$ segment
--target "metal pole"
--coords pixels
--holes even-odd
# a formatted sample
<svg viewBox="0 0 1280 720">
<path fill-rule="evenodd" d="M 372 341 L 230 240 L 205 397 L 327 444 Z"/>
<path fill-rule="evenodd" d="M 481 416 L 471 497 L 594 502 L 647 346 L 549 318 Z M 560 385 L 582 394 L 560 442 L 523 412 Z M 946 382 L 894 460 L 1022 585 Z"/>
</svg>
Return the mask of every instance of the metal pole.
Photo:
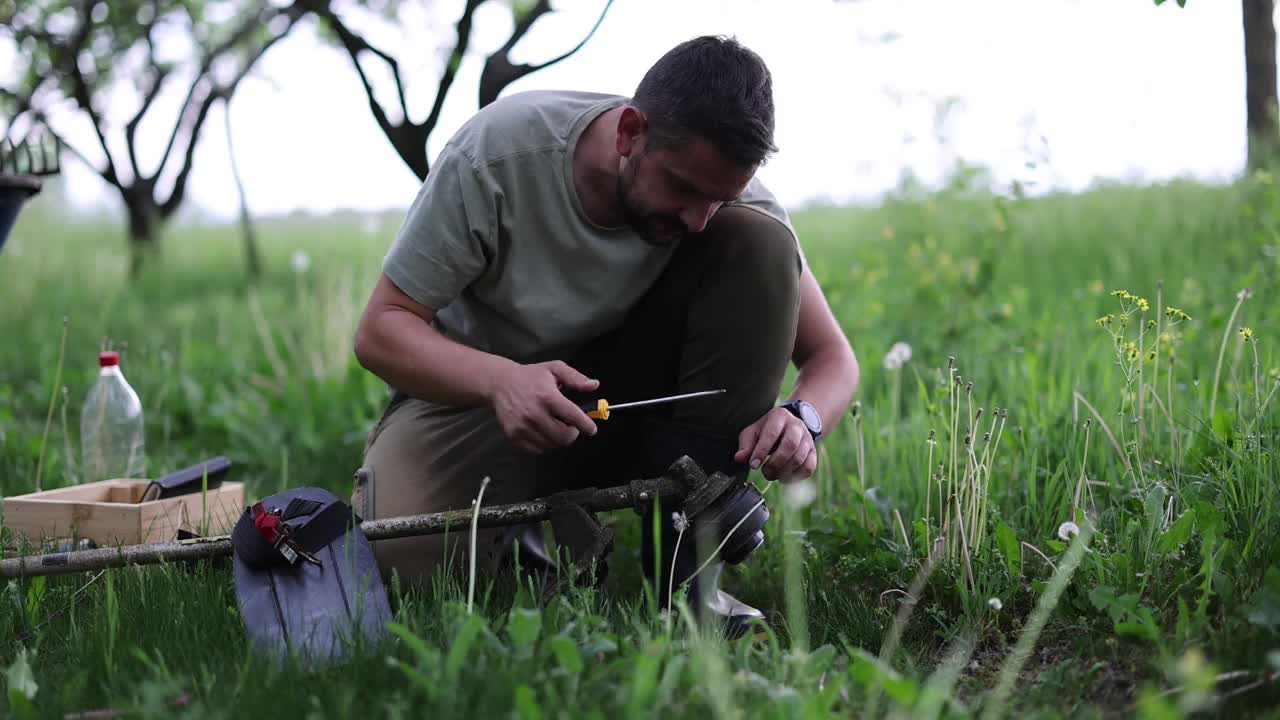
<svg viewBox="0 0 1280 720">
<path fill-rule="evenodd" d="M 229 535 L 178 541 L 105 548 L 0 559 L 0 577 L 11 578 L 46 575 L 62 575 L 111 568 L 174 561 L 189 561 L 230 556 L 233 551 Z M 549 519 L 560 498 L 594 512 L 623 509 L 650 502 L 655 498 L 682 500 L 694 486 L 684 479 L 692 476 L 677 471 L 680 480 L 667 475 L 654 479 L 634 481 L 628 485 L 577 492 L 570 491 L 557 496 L 510 504 L 482 507 L 477 518 L 477 527 L 506 526 Z M 471 528 L 472 510 L 453 510 L 441 512 L 364 521 L 359 527 L 370 541 L 450 532 Z"/>
</svg>

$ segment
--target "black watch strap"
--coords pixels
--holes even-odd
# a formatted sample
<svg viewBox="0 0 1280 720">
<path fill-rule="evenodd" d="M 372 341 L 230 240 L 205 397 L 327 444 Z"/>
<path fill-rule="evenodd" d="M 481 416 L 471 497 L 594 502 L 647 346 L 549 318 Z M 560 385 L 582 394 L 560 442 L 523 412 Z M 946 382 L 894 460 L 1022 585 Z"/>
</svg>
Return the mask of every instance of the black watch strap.
<svg viewBox="0 0 1280 720">
<path fill-rule="evenodd" d="M 820 426 L 816 427 L 805 418 L 805 407 L 816 416 L 816 410 L 808 403 L 802 400 L 795 399 L 784 402 L 781 406 L 799 419 L 804 423 L 812 438 L 816 442 L 822 435 L 822 429 Z"/>
</svg>

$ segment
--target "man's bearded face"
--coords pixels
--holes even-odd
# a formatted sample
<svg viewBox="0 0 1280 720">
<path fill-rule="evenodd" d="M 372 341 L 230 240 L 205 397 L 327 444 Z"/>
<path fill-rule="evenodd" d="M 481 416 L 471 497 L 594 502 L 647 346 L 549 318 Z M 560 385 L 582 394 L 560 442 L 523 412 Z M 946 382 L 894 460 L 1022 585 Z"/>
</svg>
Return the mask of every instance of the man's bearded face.
<svg viewBox="0 0 1280 720">
<path fill-rule="evenodd" d="M 754 175 L 754 168 L 744 169 L 728 164 L 711 144 L 701 139 L 693 139 L 674 149 L 643 147 L 627 158 L 619 175 L 617 191 L 628 224 L 648 243 L 662 247 L 677 242 L 688 235 L 701 232 L 714 214 L 726 202 L 732 202 L 742 194 Z"/>
</svg>

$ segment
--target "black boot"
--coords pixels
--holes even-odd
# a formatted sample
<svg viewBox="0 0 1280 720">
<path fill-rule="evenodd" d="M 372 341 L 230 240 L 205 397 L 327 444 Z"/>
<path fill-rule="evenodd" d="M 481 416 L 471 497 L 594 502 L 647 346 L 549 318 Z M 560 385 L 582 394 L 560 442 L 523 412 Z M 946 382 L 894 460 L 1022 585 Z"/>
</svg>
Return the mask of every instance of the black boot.
<svg viewBox="0 0 1280 720">
<path fill-rule="evenodd" d="M 643 477 L 659 477 L 681 456 L 688 455 L 709 475 L 717 471 L 736 479 L 733 488 L 696 517 L 682 518 L 689 523 L 681 537 L 671 514 L 676 510 L 670 503 L 659 505 L 661 549 L 659 597 L 661 607 L 667 607 L 670 600 L 667 589 L 678 590 L 705 562 L 706 566 L 688 585 L 687 603 L 703 620 L 720 623 L 730 637 L 739 637 L 753 622 L 763 622 L 763 613 L 719 588 L 719 578 L 725 563 L 738 564 L 765 541 L 762 528 L 769 514 L 758 493 L 746 480 L 749 467 L 733 461 L 738 438 L 714 434 L 668 421 L 656 420 L 645 425 Z M 651 583 L 655 570 L 652 508 L 641 516 L 642 562 L 645 575 Z M 744 515 L 748 515 L 714 559 L 707 561 L 728 533 Z"/>
</svg>

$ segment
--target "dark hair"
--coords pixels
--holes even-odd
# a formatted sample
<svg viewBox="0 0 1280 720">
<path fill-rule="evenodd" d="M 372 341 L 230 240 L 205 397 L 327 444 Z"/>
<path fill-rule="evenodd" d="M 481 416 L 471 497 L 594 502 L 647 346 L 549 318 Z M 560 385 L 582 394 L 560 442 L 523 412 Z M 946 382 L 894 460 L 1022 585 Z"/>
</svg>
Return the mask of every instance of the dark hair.
<svg viewBox="0 0 1280 720">
<path fill-rule="evenodd" d="M 646 115 L 651 143 L 659 147 L 678 146 L 694 134 L 712 143 L 729 161 L 745 166 L 758 166 L 777 150 L 773 140 L 775 120 L 770 71 L 759 56 L 733 39 L 720 36 L 702 36 L 681 43 L 663 55 L 645 74 L 635 92 L 632 103 Z"/>
</svg>

